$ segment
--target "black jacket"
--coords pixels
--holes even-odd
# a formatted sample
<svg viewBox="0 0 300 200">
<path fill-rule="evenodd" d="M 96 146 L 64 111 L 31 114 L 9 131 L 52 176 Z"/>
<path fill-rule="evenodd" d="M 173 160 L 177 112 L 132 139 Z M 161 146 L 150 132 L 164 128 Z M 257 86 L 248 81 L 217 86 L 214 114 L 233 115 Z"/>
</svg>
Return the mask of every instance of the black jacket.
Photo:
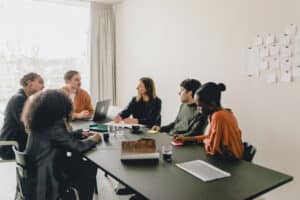
<svg viewBox="0 0 300 200">
<path fill-rule="evenodd" d="M 58 121 L 52 128 L 38 133 L 33 131 L 29 136 L 25 152 L 30 163 L 30 169 L 35 170 L 28 179 L 28 187 L 27 194 L 30 200 L 56 200 L 67 178 L 66 175 L 67 164 L 66 152 L 71 151 L 71 152 L 80 153 L 86 152 L 96 145 L 96 142 L 88 139 L 84 141 L 78 140 L 78 134 L 68 132 L 63 121 Z"/>
<path fill-rule="evenodd" d="M 17 141 L 19 145 L 19 148 L 22 152 L 25 148 L 27 139 L 27 135 L 23 124 L 21 121 L 21 114 L 25 103 L 27 99 L 27 97 L 23 89 L 20 89 L 17 94 L 11 97 L 7 105 L 5 110 L 4 123 L 2 129 L 1 128 L 0 140 L 13 140 Z M 3 146 L 1 147 L 0 148 L 0 156 L 4 159 L 12 159 L 14 158 L 14 154 L 12 150 L 11 146 Z"/>
<path fill-rule="evenodd" d="M 129 104 L 128 105 L 119 115 L 120 116 L 124 119 L 124 118 L 128 118 L 131 114 L 133 118 L 134 118 L 138 119 L 140 124 L 143 124 L 150 128 L 154 125 L 156 125 L 160 126 L 161 124 L 161 101 L 158 97 L 154 99 L 152 99 L 147 102 L 143 101 L 144 100 L 136 101 L 136 97 L 133 97 Z"/>
</svg>

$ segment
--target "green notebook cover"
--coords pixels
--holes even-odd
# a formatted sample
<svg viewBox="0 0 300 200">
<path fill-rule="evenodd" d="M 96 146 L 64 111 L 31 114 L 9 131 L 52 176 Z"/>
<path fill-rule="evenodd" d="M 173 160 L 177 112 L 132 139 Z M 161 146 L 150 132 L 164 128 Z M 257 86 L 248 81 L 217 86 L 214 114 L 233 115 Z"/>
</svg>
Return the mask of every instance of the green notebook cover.
<svg viewBox="0 0 300 200">
<path fill-rule="evenodd" d="M 89 126 L 89 129 L 92 131 L 103 132 L 107 132 L 108 131 L 107 126 L 108 125 L 97 124 L 93 124 Z"/>
</svg>

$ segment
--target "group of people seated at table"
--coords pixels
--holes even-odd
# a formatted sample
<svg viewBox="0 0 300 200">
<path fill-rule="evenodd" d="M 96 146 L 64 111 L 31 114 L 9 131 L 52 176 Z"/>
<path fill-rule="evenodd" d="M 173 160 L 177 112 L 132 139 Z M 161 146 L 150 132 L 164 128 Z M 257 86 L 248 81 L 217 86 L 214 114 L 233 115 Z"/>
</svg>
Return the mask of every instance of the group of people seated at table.
<svg viewBox="0 0 300 200">
<path fill-rule="evenodd" d="M 97 167 L 91 162 L 84 159 L 82 154 L 94 147 L 101 141 L 100 135 L 80 130 L 72 130 L 70 122 L 76 119 L 90 119 L 94 112 L 90 96 L 86 91 L 81 88 L 81 81 L 80 72 L 71 70 L 65 73 L 64 79 L 66 84 L 61 89 L 41 91 L 45 88 L 43 79 L 38 73 L 28 73 L 21 78 L 20 83 L 22 88 L 14 95 L 10 99 L 6 107 L 4 121 L 0 136 L 0 140 L 12 140 L 17 141 L 20 151 L 24 151 L 30 161 L 30 165 L 35 168 L 35 172 L 28 183 L 26 195 L 32 200 L 41 199 L 57 200 L 63 196 L 65 189 L 71 186 L 78 190 L 80 199 L 92 200 L 96 181 Z M 145 77 L 138 80 L 137 95 L 133 97 L 125 109 L 120 112 L 113 120 L 117 123 L 122 122 L 130 124 L 142 124 L 153 131 L 164 132 L 172 135 L 173 141 L 203 143 L 207 154 L 230 160 L 238 160 L 243 158 L 244 148 L 238 123 L 232 111 L 221 106 L 221 93 L 226 90 L 226 85 L 209 82 L 202 85 L 197 79 L 184 79 L 179 86 L 179 93 L 181 104 L 177 115 L 174 121 L 167 125 L 161 126 L 161 114 L 162 102 L 156 93 L 154 82 L 151 78 Z M 4 159 L 14 159 L 14 153 L 11 147 L 3 146 L 0 150 L 0 156 Z M 87 138 L 82 141 L 82 137 Z"/>
</svg>

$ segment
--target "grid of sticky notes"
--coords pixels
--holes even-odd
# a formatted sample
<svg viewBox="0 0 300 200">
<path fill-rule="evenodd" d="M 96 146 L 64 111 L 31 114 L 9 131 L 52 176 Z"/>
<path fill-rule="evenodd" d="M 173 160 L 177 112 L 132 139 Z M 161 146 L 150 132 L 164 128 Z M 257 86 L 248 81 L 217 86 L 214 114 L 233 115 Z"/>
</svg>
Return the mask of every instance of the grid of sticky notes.
<svg viewBox="0 0 300 200">
<path fill-rule="evenodd" d="M 245 66 L 246 72 L 248 77 L 261 77 L 269 83 L 287 82 L 291 82 L 297 78 L 295 77 L 300 77 L 300 33 L 296 24 L 290 24 L 283 33 L 277 35 L 273 33 L 261 34 L 257 34 L 254 38 L 253 44 L 246 49 L 246 55 Z"/>
</svg>

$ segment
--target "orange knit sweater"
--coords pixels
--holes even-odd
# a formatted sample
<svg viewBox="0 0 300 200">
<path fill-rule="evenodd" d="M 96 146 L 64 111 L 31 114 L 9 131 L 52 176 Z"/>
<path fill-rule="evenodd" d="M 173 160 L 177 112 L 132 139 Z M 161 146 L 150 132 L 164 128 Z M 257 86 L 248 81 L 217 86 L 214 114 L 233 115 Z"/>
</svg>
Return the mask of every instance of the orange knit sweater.
<svg viewBox="0 0 300 200">
<path fill-rule="evenodd" d="M 93 105 L 92 107 L 91 99 L 88 93 L 84 90 L 80 88 L 77 92 L 73 103 L 73 113 L 79 113 L 85 110 L 89 111 L 89 112 L 91 116 L 94 112 Z M 70 92 L 68 88 L 66 86 L 61 89 L 69 96 L 70 96 Z"/>
<path fill-rule="evenodd" d="M 241 132 L 238 126 L 238 123 L 235 117 L 231 111 L 226 109 L 221 110 L 216 112 L 212 114 L 211 119 L 209 131 L 207 135 L 196 136 L 197 142 L 204 142 L 206 152 L 211 155 L 215 155 L 217 153 L 221 155 L 225 154 L 234 157 L 238 159 L 243 159 L 244 148 L 241 137 Z"/>
</svg>

